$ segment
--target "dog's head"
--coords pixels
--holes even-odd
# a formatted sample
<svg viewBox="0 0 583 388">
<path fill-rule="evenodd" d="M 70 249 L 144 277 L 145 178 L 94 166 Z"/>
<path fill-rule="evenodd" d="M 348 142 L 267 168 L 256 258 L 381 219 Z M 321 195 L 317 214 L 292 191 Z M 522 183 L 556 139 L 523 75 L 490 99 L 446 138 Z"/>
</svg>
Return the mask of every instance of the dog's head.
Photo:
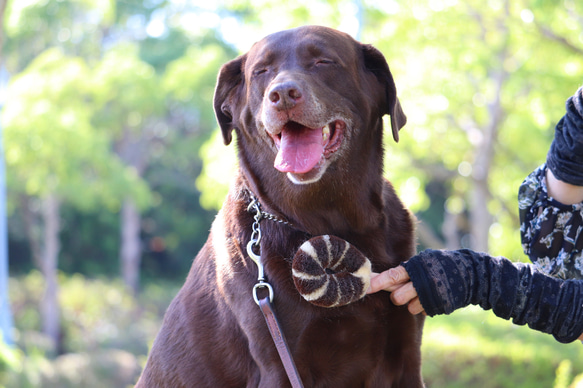
<svg viewBox="0 0 583 388">
<path fill-rule="evenodd" d="M 320 180 L 329 167 L 341 159 L 347 160 L 365 157 L 373 142 L 382 152 L 382 115 L 390 114 L 393 138 L 398 142 L 398 131 L 407 121 L 398 100 L 394 81 L 384 56 L 374 47 L 357 42 L 348 35 L 332 29 L 316 26 L 306 26 L 269 35 L 253 46 L 249 52 L 224 65 L 220 71 L 214 99 L 214 108 L 226 145 L 231 142 L 233 128 L 237 131 L 238 137 L 247 144 L 259 144 L 260 148 L 255 147 L 255 153 L 261 152 L 280 173 L 285 173 L 294 184 L 314 183 Z"/>
</svg>

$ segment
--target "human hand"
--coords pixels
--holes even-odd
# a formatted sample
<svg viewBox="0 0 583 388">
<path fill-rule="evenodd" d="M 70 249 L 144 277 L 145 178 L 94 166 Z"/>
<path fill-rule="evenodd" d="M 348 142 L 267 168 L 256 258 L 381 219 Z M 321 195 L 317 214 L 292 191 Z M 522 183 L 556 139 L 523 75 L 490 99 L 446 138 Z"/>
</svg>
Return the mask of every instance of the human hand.
<svg viewBox="0 0 583 388">
<path fill-rule="evenodd" d="M 373 273 L 371 279 L 371 286 L 367 293 L 369 294 L 377 292 L 382 290 L 391 292 L 391 299 L 395 305 L 401 306 L 406 304 L 410 313 L 415 315 L 421 313 L 425 313 L 424 309 L 421 304 L 418 297 L 417 292 L 414 287 L 405 268 L 399 265 L 398 267 L 392 268 L 379 274 L 377 273 Z"/>
</svg>

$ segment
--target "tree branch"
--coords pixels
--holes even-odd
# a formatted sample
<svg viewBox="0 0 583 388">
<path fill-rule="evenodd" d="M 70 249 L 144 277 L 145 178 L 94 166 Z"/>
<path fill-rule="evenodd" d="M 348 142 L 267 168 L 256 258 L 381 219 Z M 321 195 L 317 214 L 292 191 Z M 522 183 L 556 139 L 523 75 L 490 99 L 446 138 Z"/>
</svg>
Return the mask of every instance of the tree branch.
<svg viewBox="0 0 583 388">
<path fill-rule="evenodd" d="M 548 27 L 542 25 L 538 23 L 535 23 L 538 29 L 544 37 L 559 43 L 568 49 L 580 55 L 583 55 L 583 49 L 575 45 L 569 41 L 564 37 L 560 36 L 553 31 Z"/>
<path fill-rule="evenodd" d="M 423 220 L 418 218 L 418 222 L 416 225 L 416 232 L 417 236 L 420 241 L 426 248 L 437 249 L 442 249 L 445 247 L 445 243 Z"/>
</svg>

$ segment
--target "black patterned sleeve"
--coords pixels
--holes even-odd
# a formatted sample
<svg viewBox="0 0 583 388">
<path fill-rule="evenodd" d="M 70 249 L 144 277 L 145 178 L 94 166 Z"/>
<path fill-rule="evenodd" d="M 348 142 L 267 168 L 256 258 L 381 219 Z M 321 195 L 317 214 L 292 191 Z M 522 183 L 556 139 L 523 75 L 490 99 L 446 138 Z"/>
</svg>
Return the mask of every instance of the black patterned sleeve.
<svg viewBox="0 0 583 388">
<path fill-rule="evenodd" d="M 526 178 L 520 187 L 518 195 L 521 237 L 523 249 L 538 270 L 546 274 L 563 279 L 583 279 L 583 203 L 572 205 L 565 205 L 548 196 L 546 185 L 546 165 L 543 164 Z"/>
<path fill-rule="evenodd" d="M 560 342 L 567 343 L 576 340 L 583 332 L 583 280 L 562 280 L 545 275 L 535 270 L 532 265 L 523 263 L 513 263 L 502 257 L 495 257 L 469 250 L 448 251 L 444 250 L 425 250 L 402 264 L 406 269 L 417 292 L 421 303 L 428 315 L 448 314 L 459 308 L 474 304 L 486 310 L 492 309 L 496 316 L 506 319 L 511 319 L 515 324 L 522 325 L 526 324 L 532 329 L 551 334 Z"/>
</svg>

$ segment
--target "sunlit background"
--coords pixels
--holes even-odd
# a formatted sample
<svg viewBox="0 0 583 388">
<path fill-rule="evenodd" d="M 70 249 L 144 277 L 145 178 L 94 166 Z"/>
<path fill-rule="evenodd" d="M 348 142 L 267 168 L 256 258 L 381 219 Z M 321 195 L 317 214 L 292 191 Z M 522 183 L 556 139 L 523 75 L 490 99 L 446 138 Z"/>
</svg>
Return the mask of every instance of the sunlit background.
<svg viewBox="0 0 583 388">
<path fill-rule="evenodd" d="M 493 0 L 335 0 L 255 1 L 115 0 L 9 0 L 4 15 L 0 79 L 2 102 L 1 122 L 7 196 L 9 280 L 6 288 L 0 278 L 0 296 L 8 290 L 10 309 L 2 309 L 5 345 L 0 346 L 0 387 L 127 387 L 136 381 L 167 304 L 183 282 L 193 257 L 205 241 L 210 225 L 226 193 L 236 161 L 236 148 L 223 146 L 212 108 L 212 96 L 219 67 L 271 32 L 307 24 L 319 24 L 343 30 L 363 42 L 373 44 L 385 54 L 396 82 L 399 98 L 408 119 L 397 144 L 386 135 L 385 174 L 418 219 L 418 248 L 470 248 L 527 262 L 521 248 L 516 194 L 519 186 L 528 173 L 545 161 L 555 124 L 565 112 L 565 102 L 583 82 L 583 3 L 579 1 Z M 424 375 L 428 387 L 574 387 L 583 371 L 582 344 L 559 345 L 552 337 L 513 325 L 475 307 L 427 321 L 423 343 Z"/>
</svg>

